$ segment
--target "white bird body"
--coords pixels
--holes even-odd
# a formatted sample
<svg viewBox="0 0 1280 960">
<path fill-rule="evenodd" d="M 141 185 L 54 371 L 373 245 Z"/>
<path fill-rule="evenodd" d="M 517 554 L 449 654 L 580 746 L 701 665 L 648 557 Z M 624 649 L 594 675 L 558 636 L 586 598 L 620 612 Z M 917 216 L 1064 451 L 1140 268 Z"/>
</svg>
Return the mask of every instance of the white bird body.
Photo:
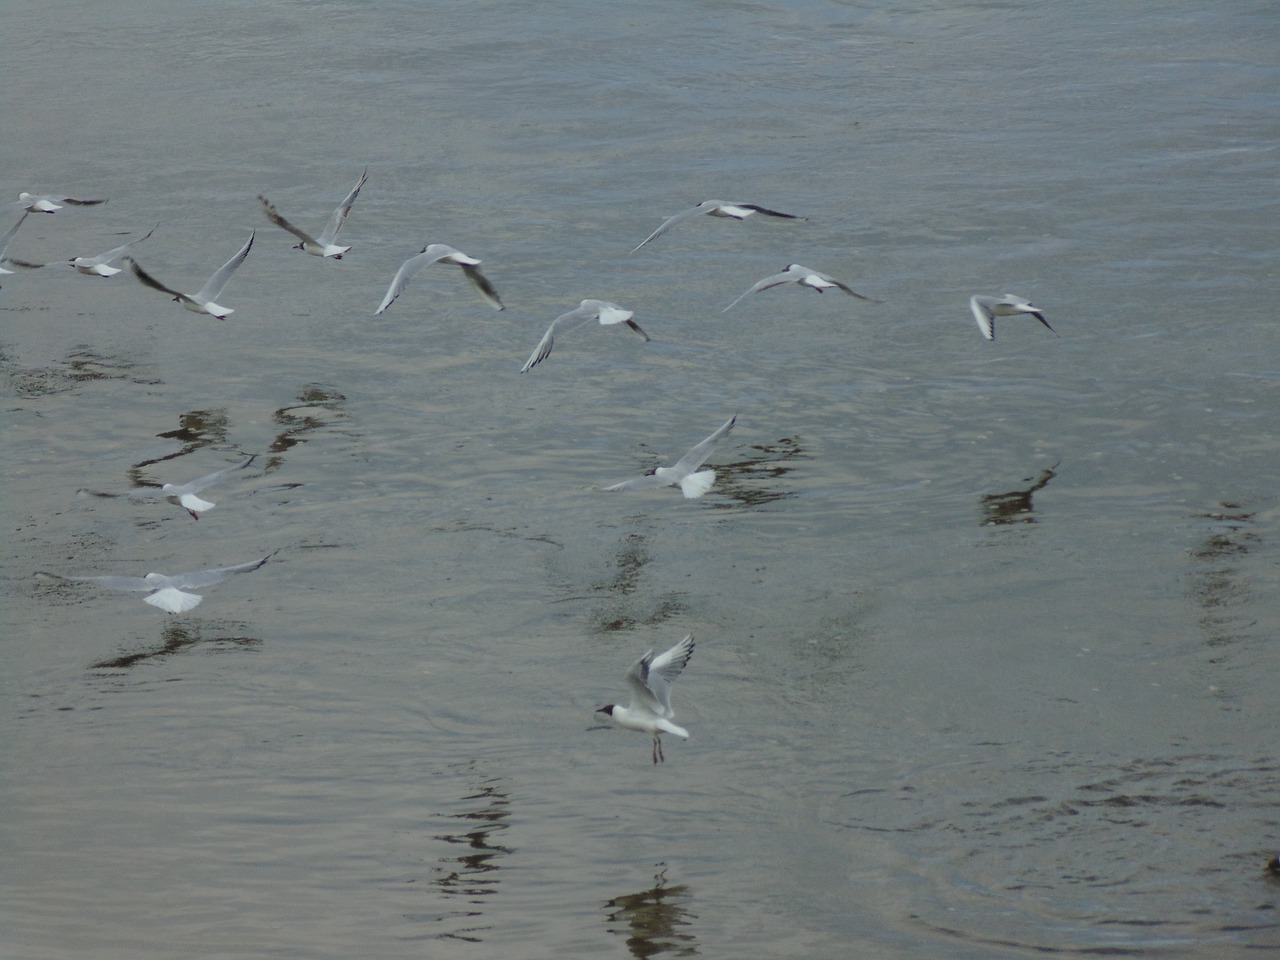
<svg viewBox="0 0 1280 960">
<path fill-rule="evenodd" d="M 81 274 L 108 277 L 121 272 L 120 268 L 109 266 L 113 261 L 125 255 L 134 246 L 149 238 L 159 225 L 140 238 L 93 257 L 74 257 L 68 262 Z"/>
<path fill-rule="evenodd" d="M 838 289 L 854 297 L 865 301 L 878 303 L 882 302 L 856 292 L 842 282 L 828 275 L 796 263 L 792 263 L 786 266 L 782 272 L 767 277 L 754 284 L 721 312 L 726 312 L 748 295 L 786 284 L 794 283 L 815 290 L 820 293 L 833 288 Z"/>
<path fill-rule="evenodd" d="M 996 317 L 1004 317 L 1018 315 L 1032 315 L 1043 325 L 1057 336 L 1040 309 L 1021 296 L 1008 294 L 1004 294 L 999 297 L 976 295 L 970 297 L 971 311 L 983 336 L 989 341 L 993 341 L 995 337 L 994 321 Z"/>
<path fill-rule="evenodd" d="M 615 303 L 593 299 L 584 299 L 576 309 L 558 317 L 551 323 L 520 372 L 524 373 L 548 357 L 552 351 L 555 335 L 559 333 L 563 334 L 595 320 L 602 326 L 624 324 L 648 341 L 651 339 L 634 320 L 634 312 L 624 309 Z"/>
<path fill-rule="evenodd" d="M 719 200 L 707 200 L 683 211 L 669 218 L 631 251 L 633 253 L 666 232 L 675 224 L 691 217 L 702 214 L 720 218 L 729 218 L 741 220 L 756 213 L 776 218 L 804 220 L 806 218 L 784 213 L 757 205 Z"/>
<path fill-rule="evenodd" d="M 20 193 L 18 201 L 7 204 L 10 208 L 21 209 L 30 212 L 54 213 L 65 204 L 80 206 L 98 205 L 108 201 L 104 199 L 83 200 L 55 195 L 34 195 L 24 191 Z"/>
<path fill-rule="evenodd" d="M 607 487 L 605 491 L 616 492 L 673 485 L 679 486 L 686 499 L 697 499 L 706 494 L 713 486 L 716 476 L 715 470 L 698 471 L 718 443 L 730 432 L 736 421 L 736 413 L 712 434 L 694 446 L 672 467 L 657 467 L 652 473 Z"/>
<path fill-rule="evenodd" d="M 124 258 L 137 278 L 146 285 L 169 294 L 186 309 L 196 313 L 210 315 L 222 321 L 234 310 L 215 303 L 215 298 L 220 295 L 235 271 L 247 257 L 253 246 L 255 230 L 241 249 L 230 260 L 217 270 L 197 293 L 188 295 L 166 286 L 145 271 L 130 256 Z"/>
<path fill-rule="evenodd" d="M 341 259 L 343 255 L 350 250 L 351 246 L 341 246 L 334 242 L 362 188 L 367 180 L 367 166 L 355 186 L 333 212 L 325 228 L 318 237 L 314 237 L 291 223 L 278 213 L 275 207 L 265 196 L 259 195 L 258 198 L 268 219 L 273 223 L 298 237 L 301 242 L 294 247 L 311 255 L 323 258 Z"/>
<path fill-rule="evenodd" d="M 170 613 L 184 613 L 192 609 L 202 601 L 202 596 L 189 591 L 218 583 L 235 574 L 257 570 L 275 554 L 253 561 L 232 566 L 168 575 L 152 572 L 143 577 L 110 575 L 104 576 L 76 576 L 68 577 L 42 572 L 38 576 L 67 581 L 91 583 L 109 589 L 147 593 L 144 602 Z"/>
<path fill-rule="evenodd" d="M 397 271 L 375 313 L 380 315 L 399 297 L 410 281 L 421 269 L 435 262 L 443 262 L 458 265 L 466 277 L 477 289 L 485 300 L 497 310 L 505 309 L 496 291 L 490 282 L 475 268 L 483 262 L 445 244 L 434 243 L 425 246 L 419 254 L 406 260 Z"/>
<path fill-rule="evenodd" d="M 623 728 L 653 735 L 653 760 L 655 764 L 664 760 L 660 737 L 661 733 L 669 733 L 684 739 L 689 739 L 689 732 L 671 721 L 674 714 L 670 701 L 672 685 L 687 665 L 694 650 L 693 636 L 689 634 L 672 648 L 655 657 L 652 648 L 627 670 L 626 679 L 632 693 L 631 703 L 625 707 L 610 703 L 595 712 L 607 714 L 616 725 Z"/>
<path fill-rule="evenodd" d="M 176 499 L 194 519 L 199 520 L 199 514 L 213 509 L 217 504 L 202 499 L 196 495 L 224 478 L 231 473 L 245 469 L 257 458 L 255 453 L 243 462 L 214 472 L 184 484 L 177 485 L 165 482 L 160 488 L 160 492 L 164 496 Z"/>
</svg>

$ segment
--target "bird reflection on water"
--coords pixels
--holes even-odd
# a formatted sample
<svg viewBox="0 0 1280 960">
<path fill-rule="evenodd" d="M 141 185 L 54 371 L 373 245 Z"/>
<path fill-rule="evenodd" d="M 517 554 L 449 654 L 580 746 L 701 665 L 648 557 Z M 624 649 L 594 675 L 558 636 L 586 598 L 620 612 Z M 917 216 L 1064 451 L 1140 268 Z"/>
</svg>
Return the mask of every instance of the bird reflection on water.
<svg viewBox="0 0 1280 960">
<path fill-rule="evenodd" d="M 696 917 L 683 905 L 692 899 L 687 885 L 667 885 L 665 865 L 657 864 L 663 868 L 654 877 L 654 886 L 643 891 L 614 898 L 605 902 L 609 932 L 626 938 L 626 944 L 633 957 L 644 959 L 666 953 L 683 957 L 699 955 L 695 935 L 689 931 Z"/>
<path fill-rule="evenodd" d="M 982 526 L 1020 523 L 1035 523 L 1036 519 L 1033 514 L 1032 495 L 1045 487 L 1056 474 L 1060 461 L 1043 470 L 1034 478 L 1026 478 L 1032 484 L 1029 488 L 1010 491 L 1004 493 L 983 495 L 980 500 L 983 511 Z"/>
</svg>

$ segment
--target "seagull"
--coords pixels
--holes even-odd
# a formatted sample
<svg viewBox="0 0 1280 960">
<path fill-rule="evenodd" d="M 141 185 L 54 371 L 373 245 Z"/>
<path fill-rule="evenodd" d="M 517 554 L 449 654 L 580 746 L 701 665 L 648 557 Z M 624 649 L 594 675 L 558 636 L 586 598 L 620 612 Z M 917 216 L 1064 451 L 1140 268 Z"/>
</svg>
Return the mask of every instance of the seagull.
<svg viewBox="0 0 1280 960">
<path fill-rule="evenodd" d="M 15 271 L 6 268 L 5 264 L 11 264 L 18 267 L 30 269 L 38 268 L 44 265 L 15 259 L 4 256 L 8 245 L 29 214 L 25 211 L 18 220 L 0 239 L 0 274 L 11 274 Z"/>
<path fill-rule="evenodd" d="M 623 323 L 648 341 L 652 340 L 634 320 L 634 312 L 626 310 L 615 303 L 585 298 L 575 310 L 560 316 L 553 321 L 520 372 L 524 373 L 549 356 L 552 350 L 556 332 L 565 333 L 597 319 L 601 326 Z"/>
<path fill-rule="evenodd" d="M 160 495 L 177 499 L 178 503 L 196 520 L 200 519 L 199 512 L 206 512 L 213 509 L 216 504 L 199 498 L 196 494 L 217 483 L 229 474 L 247 468 L 256 458 L 256 453 L 243 462 L 217 471 L 184 484 L 178 485 L 166 483 L 159 488 Z"/>
<path fill-rule="evenodd" d="M 726 312 L 748 295 L 786 284 L 795 283 L 821 293 L 828 289 L 837 288 L 852 296 L 865 301 L 876 303 L 884 302 L 858 293 L 840 281 L 820 272 L 795 263 L 786 266 L 782 272 L 765 278 L 757 282 L 721 312 Z"/>
<path fill-rule="evenodd" d="M 23 209 L 29 212 L 36 212 L 53 213 L 62 208 L 63 204 L 82 206 L 98 205 L 107 202 L 106 199 L 96 199 L 84 200 L 54 195 L 35 195 L 25 192 L 20 192 L 18 201 L 9 203 L 8 206 L 17 209 Z"/>
<path fill-rule="evenodd" d="M 302 242 L 294 247 L 314 256 L 325 258 L 340 259 L 352 246 L 339 246 L 334 242 L 360 191 L 367 180 L 367 166 L 356 185 L 332 214 L 323 232 L 316 239 L 291 223 L 278 213 L 275 206 L 264 196 L 259 194 L 258 198 L 268 219 L 273 223 L 298 237 Z"/>
<path fill-rule="evenodd" d="M 698 214 L 704 214 L 720 218 L 730 218 L 741 220 L 755 213 L 778 218 L 803 220 L 808 218 L 784 213 L 753 204 L 727 202 L 722 200 L 707 200 L 667 219 L 651 234 L 630 252 L 633 253 L 671 228 L 674 224 Z"/>
<path fill-rule="evenodd" d="M 121 272 L 120 268 L 109 266 L 112 262 L 125 254 L 135 245 L 149 238 L 159 224 L 146 234 L 140 238 L 93 257 L 75 257 L 68 262 L 81 274 L 108 277 Z"/>
<path fill-rule="evenodd" d="M 435 243 L 426 246 L 419 254 L 405 261 L 397 271 L 375 315 L 383 313 L 400 295 L 414 276 L 427 265 L 440 261 L 460 266 L 467 278 L 479 291 L 484 299 L 498 310 L 505 309 L 492 285 L 476 268 L 482 261 L 444 244 Z"/>
<path fill-rule="evenodd" d="M 260 559 L 232 566 L 181 573 L 170 576 L 152 572 L 143 577 L 111 575 L 105 576 L 78 576 L 66 577 L 40 571 L 36 576 L 66 581 L 94 583 L 102 588 L 147 593 L 144 602 L 170 613 L 184 613 L 196 607 L 202 600 L 202 596 L 186 590 L 213 585 L 226 579 L 231 575 L 256 570 L 266 563 L 274 553 Z"/>
<path fill-rule="evenodd" d="M 246 243 L 235 256 L 216 271 L 197 293 L 190 295 L 185 294 L 164 285 L 142 269 L 132 257 L 125 257 L 136 277 L 146 285 L 169 294 L 185 308 L 193 312 L 208 314 L 222 321 L 234 310 L 221 306 L 214 302 L 214 298 L 220 295 L 234 272 L 246 258 L 253 244 L 256 231 L 253 231 Z"/>
<path fill-rule="evenodd" d="M 995 337 L 994 318 L 1024 314 L 1033 316 L 1050 331 L 1056 333 L 1046 320 L 1041 310 L 1022 297 L 1005 293 L 999 297 L 976 295 L 971 297 L 969 302 L 971 310 L 982 334 L 988 341 L 993 341 Z"/>
<path fill-rule="evenodd" d="M 658 467 L 651 473 L 605 488 L 606 491 L 624 491 L 674 485 L 679 485 L 685 498 L 690 499 L 700 498 L 711 489 L 716 477 L 715 470 L 696 471 L 707 459 L 716 445 L 729 433 L 736 421 L 736 413 L 711 435 L 694 446 L 673 467 Z"/>
<path fill-rule="evenodd" d="M 665 762 L 659 734 L 666 732 L 688 740 L 689 732 L 671 722 L 674 712 L 670 705 L 671 685 L 687 665 L 694 650 L 693 636 L 689 634 L 680 642 L 656 658 L 652 649 L 627 670 L 626 679 L 632 691 L 632 701 L 626 708 L 611 703 L 594 711 L 609 716 L 615 724 L 630 730 L 653 734 L 653 763 Z"/>
</svg>

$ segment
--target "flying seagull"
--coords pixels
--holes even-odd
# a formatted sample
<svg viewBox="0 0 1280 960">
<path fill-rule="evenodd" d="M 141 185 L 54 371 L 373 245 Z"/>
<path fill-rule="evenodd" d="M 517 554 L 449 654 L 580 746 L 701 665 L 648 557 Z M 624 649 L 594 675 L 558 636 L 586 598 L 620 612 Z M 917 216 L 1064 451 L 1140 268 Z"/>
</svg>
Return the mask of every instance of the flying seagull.
<svg viewBox="0 0 1280 960">
<path fill-rule="evenodd" d="M 149 238 L 158 225 L 142 237 L 138 239 L 114 248 L 106 252 L 93 257 L 76 257 L 69 260 L 70 265 L 82 274 L 103 277 L 108 277 L 121 272 L 120 268 L 109 266 L 113 261 L 123 256 L 135 245 Z"/>
<path fill-rule="evenodd" d="M 402 293 L 410 281 L 422 268 L 438 261 L 458 265 L 471 283 L 476 287 L 484 299 L 499 311 L 504 308 L 493 285 L 476 268 L 482 261 L 444 244 L 434 243 L 427 246 L 417 255 L 405 261 L 397 271 L 375 315 L 383 313 Z"/>
<path fill-rule="evenodd" d="M 693 637 L 690 633 L 680 642 L 657 657 L 651 649 L 627 670 L 626 679 L 632 693 L 631 704 L 625 708 L 611 703 L 594 711 L 606 714 L 617 725 L 630 730 L 651 734 L 653 738 L 653 763 L 665 762 L 659 734 L 666 732 L 688 740 L 689 732 L 671 722 L 674 712 L 670 704 L 671 686 L 688 664 L 694 649 Z"/>
<path fill-rule="evenodd" d="M 107 202 L 106 199 L 94 199 L 84 200 L 54 195 L 35 195 L 25 192 L 20 192 L 18 201 L 10 203 L 6 206 L 16 209 L 22 209 L 28 212 L 36 212 L 53 213 L 62 208 L 64 204 L 79 206 L 86 206 L 97 205 Z"/>
<path fill-rule="evenodd" d="M 975 295 L 970 298 L 970 308 L 982 334 L 988 341 L 993 341 L 995 337 L 994 321 L 996 317 L 1023 315 L 1033 316 L 1050 331 L 1056 333 L 1046 320 L 1042 311 L 1027 300 L 1017 295 L 1005 294 L 998 297 Z"/>
<path fill-rule="evenodd" d="M 552 322 L 520 372 L 526 372 L 549 356 L 552 350 L 556 333 L 565 333 L 597 319 L 600 325 L 612 325 L 622 323 L 640 335 L 647 341 L 651 339 L 633 319 L 634 313 L 621 307 L 615 303 L 592 299 L 582 300 L 578 308 L 557 318 Z"/>
<path fill-rule="evenodd" d="M 685 498 L 692 499 L 700 498 L 711 489 L 716 477 L 714 469 L 696 472 L 710 455 L 716 445 L 730 432 L 736 421 L 736 415 L 727 421 L 711 435 L 694 446 L 673 467 L 658 467 L 651 473 L 605 488 L 606 491 L 626 491 L 674 485 L 679 486 Z"/>
<path fill-rule="evenodd" d="M 333 212 L 323 232 L 316 238 L 294 225 L 279 214 L 276 208 L 265 196 L 259 195 L 258 199 L 266 216 L 271 222 L 296 236 L 302 241 L 293 249 L 300 249 L 309 254 L 324 258 L 340 259 L 352 246 L 339 246 L 334 242 L 360 191 L 367 180 L 367 166 L 356 185 L 337 208 Z"/>
<path fill-rule="evenodd" d="M 213 302 L 219 296 L 235 271 L 248 255 L 254 241 L 255 230 L 240 251 L 213 274 L 205 285 L 195 294 L 187 295 L 164 285 L 142 269 L 132 257 L 125 256 L 124 260 L 129 264 L 135 276 L 146 285 L 169 294 L 185 308 L 193 312 L 207 314 L 223 321 L 233 310 Z"/>
<path fill-rule="evenodd" d="M 777 218 L 805 220 L 806 218 L 781 212 L 753 204 L 728 202 L 721 200 L 708 200 L 687 209 L 667 219 L 652 233 L 631 251 L 632 254 L 651 241 L 662 235 L 678 222 L 699 214 L 704 214 L 720 218 L 730 218 L 741 220 L 755 213 Z"/>
<path fill-rule="evenodd" d="M 257 570 L 271 558 L 272 554 L 260 559 L 232 566 L 168 575 L 151 572 L 144 577 L 111 575 L 103 576 L 77 576 L 67 577 L 40 571 L 37 576 L 65 581 L 89 583 L 108 589 L 148 593 L 143 602 L 171 613 L 185 613 L 201 603 L 202 596 L 187 591 L 219 583 L 232 575 Z"/>
<path fill-rule="evenodd" d="M 795 263 L 786 266 L 782 272 L 762 279 L 753 285 L 721 312 L 726 312 L 748 295 L 786 284 L 795 283 L 821 293 L 828 289 L 835 288 L 861 300 L 876 303 L 884 302 L 856 292 L 842 282 L 820 272 Z"/>
<path fill-rule="evenodd" d="M 184 484 L 177 485 L 165 482 L 159 489 L 158 495 L 175 499 L 196 520 L 200 519 L 199 514 L 213 509 L 217 504 L 202 499 L 195 495 L 220 481 L 230 474 L 247 468 L 256 458 L 256 453 L 241 463 L 219 470 Z"/>
</svg>

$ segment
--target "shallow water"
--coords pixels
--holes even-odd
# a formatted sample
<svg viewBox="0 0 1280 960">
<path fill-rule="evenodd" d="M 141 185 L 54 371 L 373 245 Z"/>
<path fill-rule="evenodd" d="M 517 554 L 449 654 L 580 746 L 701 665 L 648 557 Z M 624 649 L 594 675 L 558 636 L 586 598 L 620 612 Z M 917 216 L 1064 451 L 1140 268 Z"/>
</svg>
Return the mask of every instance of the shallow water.
<svg viewBox="0 0 1280 960">
<path fill-rule="evenodd" d="M 161 226 L 134 254 L 158 278 L 194 289 L 256 229 L 255 249 L 220 301 L 236 309 L 224 323 L 192 315 L 130 279 L 20 272 L 0 279 L 6 562 L 3 571 L 3 928 L 22 957 L 587 955 L 974 957 L 1083 953 L 1243 956 L 1280 943 L 1279 885 L 1261 869 L 1276 850 L 1276 410 L 1277 16 L 1270 5 L 1132 7 L 1005 4 L 661 3 L 606 16 L 591 4 L 221 4 L 169 11 L 125 3 L 50 7 L 61 26 L 7 45 L 12 123 L 0 151 L 5 189 L 111 197 L 109 204 L 27 220 L 8 253 L 35 261 L 96 252 Z M 688 633 L 699 642 L 675 703 L 692 736 L 655 769 L 645 739 L 597 725 L 591 710 L 619 695 L 629 662 Z M 244 561 L 276 551 L 263 569 L 209 588 L 192 614 L 168 618 L 131 596 L 66 588 L 33 573 L 170 572 Z M 613 496 L 595 489 L 671 461 L 737 411 L 739 424 L 714 457 L 718 487 L 696 503 L 669 491 Z M 367 163 L 370 178 L 341 236 L 355 247 L 340 263 L 303 256 L 256 208 L 260 191 L 298 224 L 318 228 Z M 428 267 L 384 316 L 371 316 L 397 265 L 432 241 L 479 256 L 509 309 L 494 313 L 450 266 Z M 581 328 L 527 375 L 516 373 L 549 321 L 588 296 L 632 307 L 653 343 L 620 329 Z M 255 468 L 209 491 L 219 506 L 197 522 L 167 503 L 92 496 L 208 473 L 255 451 Z M 797 259 L 888 303 L 779 288 L 720 310 L 757 279 Z M 805 215 L 808 221 L 691 219 L 629 256 L 664 216 L 717 195 Z M 970 293 L 1011 291 L 1040 304 L 1061 337 L 1015 317 L 982 342 L 965 305 Z"/>
</svg>

